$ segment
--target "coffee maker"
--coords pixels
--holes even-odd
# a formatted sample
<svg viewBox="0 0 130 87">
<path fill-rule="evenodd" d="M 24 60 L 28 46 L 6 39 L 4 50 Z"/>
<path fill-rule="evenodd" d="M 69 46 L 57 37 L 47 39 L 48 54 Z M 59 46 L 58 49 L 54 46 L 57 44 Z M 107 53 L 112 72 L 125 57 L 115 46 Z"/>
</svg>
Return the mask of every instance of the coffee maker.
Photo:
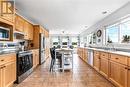
<svg viewBox="0 0 130 87">
<path fill-rule="evenodd" d="M 25 41 L 21 42 L 19 42 L 19 51 L 25 51 Z"/>
</svg>

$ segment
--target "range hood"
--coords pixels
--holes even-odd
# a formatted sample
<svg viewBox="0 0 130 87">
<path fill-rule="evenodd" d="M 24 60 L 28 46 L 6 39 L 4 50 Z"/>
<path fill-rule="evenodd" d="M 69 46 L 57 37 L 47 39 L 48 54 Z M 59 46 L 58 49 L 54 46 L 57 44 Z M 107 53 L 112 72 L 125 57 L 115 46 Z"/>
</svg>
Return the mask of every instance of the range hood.
<svg viewBox="0 0 130 87">
<path fill-rule="evenodd" d="M 16 39 L 20 39 L 20 40 L 24 39 L 25 34 L 22 32 L 14 31 L 14 38 Z"/>
</svg>

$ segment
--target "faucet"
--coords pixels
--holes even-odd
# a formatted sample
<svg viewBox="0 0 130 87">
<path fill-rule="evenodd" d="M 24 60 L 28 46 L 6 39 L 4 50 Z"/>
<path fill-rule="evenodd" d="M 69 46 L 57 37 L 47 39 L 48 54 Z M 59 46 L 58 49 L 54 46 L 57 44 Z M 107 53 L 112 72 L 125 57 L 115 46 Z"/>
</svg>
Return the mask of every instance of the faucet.
<svg viewBox="0 0 130 87">
<path fill-rule="evenodd" d="M 115 49 L 114 44 L 110 43 L 108 43 L 107 42 L 106 47 L 108 47 L 110 51 L 116 51 L 116 47 Z"/>
</svg>

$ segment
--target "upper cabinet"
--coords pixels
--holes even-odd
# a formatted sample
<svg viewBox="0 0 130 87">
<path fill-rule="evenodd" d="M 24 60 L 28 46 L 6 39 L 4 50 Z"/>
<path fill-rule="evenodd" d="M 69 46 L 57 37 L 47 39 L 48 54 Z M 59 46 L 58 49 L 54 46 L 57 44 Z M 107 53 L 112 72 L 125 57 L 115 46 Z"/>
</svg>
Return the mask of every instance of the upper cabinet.
<svg viewBox="0 0 130 87">
<path fill-rule="evenodd" d="M 11 5 L 12 1 L 8 2 L 5 2 L 8 0 L 0 0 L 0 5 L 1 9 L 0 16 L 0 21 L 6 23 L 10 25 L 14 25 L 14 12 L 15 14 L 14 10 L 15 12 L 14 8 L 13 4 L 12 3 Z M 7 5 L 8 5 L 8 6 L 7 7 Z M 11 8 L 11 9 L 10 10 L 10 8 Z"/>
<path fill-rule="evenodd" d="M 20 32 L 24 32 L 24 19 L 18 15 L 16 13 L 15 18 L 15 30 Z"/>
<path fill-rule="evenodd" d="M 25 33 L 24 39 L 29 40 L 33 40 L 33 25 L 26 21 L 24 23 L 24 35 Z"/>
<path fill-rule="evenodd" d="M 15 17 L 15 31 L 21 32 L 24 33 L 24 39 L 29 40 L 33 40 L 33 25 L 27 21 L 22 17 L 16 14 Z"/>
</svg>

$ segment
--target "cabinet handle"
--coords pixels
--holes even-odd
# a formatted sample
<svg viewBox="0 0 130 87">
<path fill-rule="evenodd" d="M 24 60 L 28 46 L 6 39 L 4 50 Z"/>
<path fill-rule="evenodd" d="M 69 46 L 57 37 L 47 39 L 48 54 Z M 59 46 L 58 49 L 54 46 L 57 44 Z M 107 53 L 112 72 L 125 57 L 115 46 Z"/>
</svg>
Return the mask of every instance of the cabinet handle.
<svg viewBox="0 0 130 87">
<path fill-rule="evenodd" d="M 3 66 L 4 69 L 6 66 Z"/>
<path fill-rule="evenodd" d="M 116 58 L 114 59 L 118 59 L 120 58 Z"/>
<path fill-rule="evenodd" d="M 128 69 L 126 66 L 125 69 Z"/>
<path fill-rule="evenodd" d="M 5 61 L 3 60 L 5 59 L 1 60 L 1 61 Z"/>
<path fill-rule="evenodd" d="M 4 67 L 0 67 L 0 69 L 2 69 L 6 67 L 7 66 L 2 66 Z"/>
</svg>

